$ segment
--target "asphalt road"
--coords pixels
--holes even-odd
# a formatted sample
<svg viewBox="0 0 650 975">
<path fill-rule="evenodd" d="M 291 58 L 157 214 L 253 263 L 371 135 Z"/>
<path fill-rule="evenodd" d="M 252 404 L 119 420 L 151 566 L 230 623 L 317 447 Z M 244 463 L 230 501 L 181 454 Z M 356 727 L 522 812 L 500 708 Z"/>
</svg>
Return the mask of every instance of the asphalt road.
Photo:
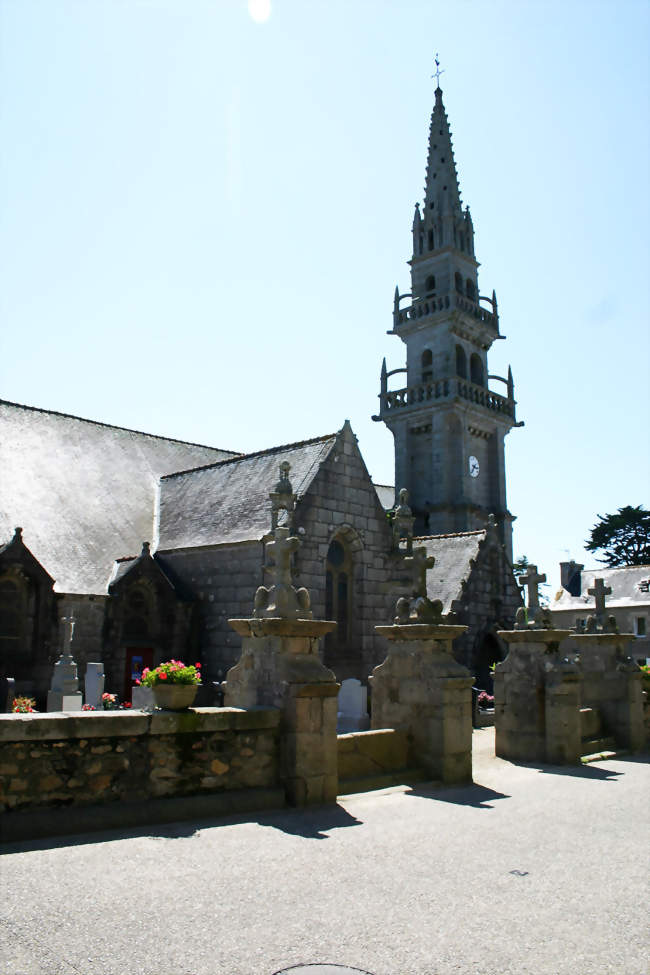
<svg viewBox="0 0 650 975">
<path fill-rule="evenodd" d="M 578 769 L 518 766 L 493 758 L 493 729 L 475 732 L 474 786 L 456 789 L 405 787 L 343 799 L 336 808 L 283 812 L 243 818 L 88 835 L 4 846 L 0 867 L 0 973 L 10 975 L 268 975 L 293 966 L 319 963 L 354 967 L 378 975 L 649 975 L 647 930 L 650 779 L 647 757 L 607 761 Z"/>
</svg>

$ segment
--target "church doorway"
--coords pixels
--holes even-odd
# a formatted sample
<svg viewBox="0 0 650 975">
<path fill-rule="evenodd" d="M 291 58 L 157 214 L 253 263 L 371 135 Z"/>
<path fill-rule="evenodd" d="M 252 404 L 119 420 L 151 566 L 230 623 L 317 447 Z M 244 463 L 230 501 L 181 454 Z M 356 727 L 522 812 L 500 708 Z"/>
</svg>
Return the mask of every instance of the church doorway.
<svg viewBox="0 0 650 975">
<path fill-rule="evenodd" d="M 494 634 L 486 633 L 481 637 L 475 657 L 474 669 L 475 681 L 475 686 L 482 690 L 486 690 L 489 694 L 493 694 L 493 679 L 490 669 L 495 663 L 500 662 L 503 658 L 502 650 L 498 640 Z"/>
</svg>

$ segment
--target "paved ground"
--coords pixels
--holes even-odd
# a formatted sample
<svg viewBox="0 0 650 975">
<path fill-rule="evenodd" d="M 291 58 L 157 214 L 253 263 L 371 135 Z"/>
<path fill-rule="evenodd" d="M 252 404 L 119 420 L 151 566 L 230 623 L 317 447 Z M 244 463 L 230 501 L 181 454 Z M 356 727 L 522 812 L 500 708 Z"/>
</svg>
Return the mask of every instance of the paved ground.
<svg viewBox="0 0 650 975">
<path fill-rule="evenodd" d="M 345 965 L 381 975 L 606 975 L 648 975 L 647 929 L 650 780 L 647 759 L 613 760 L 573 770 L 516 766 L 493 758 L 493 729 L 475 732 L 475 786 L 457 789 L 402 788 L 344 799 L 335 809 L 267 814 L 256 818 L 90 835 L 4 847 L 1 861 L 0 974 L 11 975 L 264 975 L 301 964 Z"/>
</svg>

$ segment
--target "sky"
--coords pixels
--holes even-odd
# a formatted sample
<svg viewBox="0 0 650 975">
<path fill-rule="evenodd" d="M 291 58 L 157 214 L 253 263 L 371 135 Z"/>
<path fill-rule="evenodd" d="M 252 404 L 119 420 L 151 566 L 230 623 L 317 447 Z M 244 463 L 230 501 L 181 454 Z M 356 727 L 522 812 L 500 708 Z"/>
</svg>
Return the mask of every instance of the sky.
<svg viewBox="0 0 650 975">
<path fill-rule="evenodd" d="M 571 558 L 594 565 L 583 544 L 598 515 L 648 502 L 649 471 L 649 77 L 650 3 L 633 0 L 445 0 L 164 0 L 0 0 L 0 395 L 3 399 L 244 453 L 332 432 L 349 418 L 374 481 L 393 483 L 393 437 L 370 416 L 377 411 L 381 360 L 386 355 L 389 370 L 404 365 L 405 347 L 390 331 L 394 287 L 408 291 L 413 206 L 422 199 L 436 51 L 464 204 L 471 206 L 481 294 L 497 291 L 502 335 L 489 354 L 489 373 L 504 375 L 511 363 L 521 427 L 507 436 L 508 504 L 514 515 L 514 552 L 537 563 L 557 588 L 559 562 Z"/>
</svg>

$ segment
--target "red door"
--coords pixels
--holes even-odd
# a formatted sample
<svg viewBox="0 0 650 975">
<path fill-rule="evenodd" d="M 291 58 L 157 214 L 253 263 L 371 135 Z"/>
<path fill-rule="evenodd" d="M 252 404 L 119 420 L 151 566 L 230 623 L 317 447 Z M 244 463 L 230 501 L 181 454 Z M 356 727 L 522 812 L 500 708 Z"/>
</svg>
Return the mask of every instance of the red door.
<svg viewBox="0 0 650 975">
<path fill-rule="evenodd" d="M 140 678 L 144 668 L 153 666 L 153 648 L 127 648 L 126 653 L 125 678 L 122 702 L 131 702 L 132 694 L 132 687 L 136 680 Z"/>
</svg>

